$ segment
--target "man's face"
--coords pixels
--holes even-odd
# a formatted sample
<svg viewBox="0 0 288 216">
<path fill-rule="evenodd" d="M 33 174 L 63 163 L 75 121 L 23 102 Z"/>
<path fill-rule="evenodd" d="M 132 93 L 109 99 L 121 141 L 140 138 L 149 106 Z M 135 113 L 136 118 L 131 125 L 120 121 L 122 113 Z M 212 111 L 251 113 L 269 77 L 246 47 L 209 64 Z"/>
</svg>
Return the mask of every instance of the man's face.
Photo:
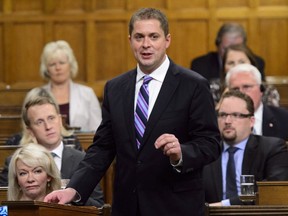
<svg viewBox="0 0 288 216">
<path fill-rule="evenodd" d="M 257 83 L 255 79 L 252 74 L 246 73 L 239 73 L 232 75 L 230 78 L 228 88 L 231 89 L 239 90 L 244 93 L 251 97 L 252 101 L 253 100 L 255 112 L 257 110 L 261 103 L 262 99 L 262 93 L 260 90 L 260 85 L 258 84 Z"/>
<path fill-rule="evenodd" d="M 246 107 L 246 102 L 239 98 L 231 96 L 233 97 L 224 98 L 219 107 L 218 116 L 218 124 L 219 128 L 222 138 L 226 143 L 231 145 L 236 144 L 247 138 L 250 134 L 256 118 L 247 116 L 245 117 L 239 115 L 243 114 L 245 115 L 250 114 Z"/>
<path fill-rule="evenodd" d="M 139 20 L 134 23 L 134 29 L 129 37 L 130 43 L 131 48 L 138 63 L 142 71 L 147 74 L 152 72 L 156 69 L 162 64 L 165 59 L 166 49 L 169 47 L 171 39 L 169 33 L 165 38 L 164 32 L 160 25 L 159 21 L 155 19 L 150 19 L 148 20 Z"/>
<path fill-rule="evenodd" d="M 221 42 L 218 47 L 218 51 L 221 57 L 222 59 L 226 48 L 232 45 L 241 44 L 243 44 L 244 40 L 243 40 L 242 36 L 237 33 L 227 33 L 223 35 L 221 39 Z"/>
<path fill-rule="evenodd" d="M 38 105 L 32 106 L 28 109 L 27 114 L 28 118 L 30 121 L 30 126 L 27 128 L 31 135 L 36 138 L 37 142 L 42 145 L 49 150 L 53 150 L 54 149 L 58 146 L 60 145 L 62 138 L 61 133 L 62 121 L 61 117 L 56 111 L 55 107 L 51 104 L 44 104 L 42 105 Z"/>
</svg>

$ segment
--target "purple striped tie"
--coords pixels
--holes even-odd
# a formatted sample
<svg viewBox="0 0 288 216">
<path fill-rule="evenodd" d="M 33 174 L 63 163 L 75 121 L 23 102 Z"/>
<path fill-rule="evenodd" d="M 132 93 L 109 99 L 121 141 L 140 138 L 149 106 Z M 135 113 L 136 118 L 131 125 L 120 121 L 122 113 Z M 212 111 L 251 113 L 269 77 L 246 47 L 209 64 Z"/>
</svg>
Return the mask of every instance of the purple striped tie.
<svg viewBox="0 0 288 216">
<path fill-rule="evenodd" d="M 138 97 L 137 100 L 135 115 L 135 120 L 136 136 L 137 148 L 139 149 L 142 143 L 142 140 L 144 133 L 148 117 L 149 97 L 148 84 L 153 78 L 145 74 L 143 83 L 139 91 Z"/>
</svg>

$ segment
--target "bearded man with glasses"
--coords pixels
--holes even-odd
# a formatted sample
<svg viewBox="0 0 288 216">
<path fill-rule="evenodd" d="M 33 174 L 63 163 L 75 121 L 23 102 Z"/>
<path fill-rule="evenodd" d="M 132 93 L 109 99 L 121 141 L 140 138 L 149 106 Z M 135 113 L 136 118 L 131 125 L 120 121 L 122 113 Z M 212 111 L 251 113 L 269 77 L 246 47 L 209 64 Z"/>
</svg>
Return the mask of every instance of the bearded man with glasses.
<svg viewBox="0 0 288 216">
<path fill-rule="evenodd" d="M 205 166 L 203 173 L 205 193 L 205 198 L 209 205 L 219 206 L 240 205 L 244 203 L 239 199 L 240 189 L 240 175 L 254 175 L 255 181 L 284 181 L 288 180 L 288 154 L 284 139 L 261 136 L 253 134 L 252 131 L 255 121 L 253 100 L 247 95 L 237 90 L 232 90 L 225 93 L 220 100 L 217 112 L 218 120 L 218 124 L 222 139 L 222 150 L 221 157 L 216 161 L 209 165 Z M 234 149 L 234 173 L 233 177 L 228 171 L 229 157 L 229 149 Z M 235 193 L 230 193 L 230 185 L 231 177 L 235 183 Z"/>
</svg>

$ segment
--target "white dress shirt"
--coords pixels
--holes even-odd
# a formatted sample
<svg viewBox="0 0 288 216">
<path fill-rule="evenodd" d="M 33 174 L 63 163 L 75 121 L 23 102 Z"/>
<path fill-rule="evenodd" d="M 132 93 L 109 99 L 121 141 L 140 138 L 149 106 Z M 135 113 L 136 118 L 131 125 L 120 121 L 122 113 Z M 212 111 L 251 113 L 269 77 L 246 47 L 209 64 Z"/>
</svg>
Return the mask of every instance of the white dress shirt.
<svg viewBox="0 0 288 216">
<path fill-rule="evenodd" d="M 166 57 L 164 61 L 156 70 L 152 72 L 152 73 L 148 75 L 153 78 L 149 83 L 148 87 L 149 93 L 149 99 L 148 118 L 149 118 L 159 93 L 165 77 L 169 67 L 170 63 L 169 59 L 168 58 L 166 54 Z M 148 74 L 146 74 L 142 72 L 138 64 L 137 65 L 137 74 L 136 81 L 134 106 L 134 110 L 136 109 L 137 99 L 140 88 L 142 86 L 143 82 L 143 77 Z"/>
<path fill-rule="evenodd" d="M 58 147 L 51 151 L 52 152 L 57 156 L 54 156 L 54 160 L 59 170 L 60 171 L 61 171 L 62 161 L 62 157 L 64 146 L 63 142 L 61 141 L 60 145 Z"/>
<path fill-rule="evenodd" d="M 254 112 L 255 122 L 253 130 L 253 133 L 257 135 L 261 135 L 263 134 L 262 130 L 263 114 L 263 103 L 261 103 L 257 110 Z"/>
</svg>

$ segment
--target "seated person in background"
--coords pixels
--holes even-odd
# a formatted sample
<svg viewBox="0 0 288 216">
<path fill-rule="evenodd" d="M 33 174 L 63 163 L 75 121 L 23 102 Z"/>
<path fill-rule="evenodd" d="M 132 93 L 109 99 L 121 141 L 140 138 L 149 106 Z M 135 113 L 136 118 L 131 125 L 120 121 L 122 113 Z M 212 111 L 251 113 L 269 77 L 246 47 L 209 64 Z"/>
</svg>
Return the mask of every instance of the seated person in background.
<svg viewBox="0 0 288 216">
<path fill-rule="evenodd" d="M 236 205 L 242 204 L 238 196 L 240 193 L 240 175 L 254 175 L 256 181 L 288 181 L 288 154 L 286 145 L 284 140 L 274 137 L 268 137 L 256 135 L 251 133 L 255 120 L 254 115 L 254 107 L 252 99 L 247 95 L 239 91 L 232 90 L 223 94 L 219 104 L 219 110 L 217 110 L 218 118 L 218 124 L 222 139 L 222 153 L 220 158 L 216 161 L 206 166 L 203 171 L 203 175 L 205 192 L 205 198 L 209 205 L 221 206 Z M 233 159 L 234 165 L 234 173 L 229 168 Z"/>
<path fill-rule="evenodd" d="M 230 69 L 239 64 L 248 63 L 246 64 L 251 64 L 257 67 L 257 64 L 254 56 L 252 52 L 248 47 L 243 44 L 235 44 L 237 45 L 232 45 L 226 48 L 223 55 L 223 63 L 222 61 L 223 67 L 222 72 L 223 76 L 218 80 L 213 80 L 210 85 L 213 98 L 216 104 L 219 102 L 221 96 L 223 91 L 225 91 L 225 82 L 224 82 L 226 74 Z"/>
<path fill-rule="evenodd" d="M 43 96 L 35 96 L 37 97 L 32 97 L 24 104 L 22 112 L 22 120 L 24 121 L 26 128 L 24 131 L 23 140 L 26 137 L 34 142 L 45 147 L 46 149 L 54 154 L 54 160 L 57 166 L 60 171 L 62 179 L 70 179 L 73 174 L 76 170 L 79 164 L 84 157 L 86 153 L 73 149 L 75 148 L 67 147 L 63 144 L 61 133 L 62 125 L 62 120 L 57 103 L 51 97 Z M 85 205 L 100 207 L 104 204 L 103 193 L 99 185 L 97 185 Z M 8 166 L 10 162 L 11 157 L 6 159 L 4 168 L 0 176 L 0 186 L 7 186 L 7 180 Z"/>
<path fill-rule="evenodd" d="M 246 44 L 247 38 L 246 33 L 244 29 L 240 24 L 236 23 L 224 23 L 219 30 L 216 38 L 215 43 L 217 47 L 217 52 L 210 52 L 207 54 L 196 58 L 192 60 L 191 65 L 191 69 L 199 73 L 211 82 L 214 80 L 223 80 L 224 75 L 223 72 L 223 57 L 225 49 L 230 46 L 236 44 Z M 265 80 L 264 68 L 265 64 L 264 60 L 260 57 L 255 55 L 255 59 L 257 63 L 257 66 L 262 75 L 263 81 Z"/>
<path fill-rule="evenodd" d="M 252 65 L 248 64 L 239 64 L 227 72 L 225 80 L 227 86 L 229 90 L 239 90 L 244 93 L 251 97 L 252 101 L 253 99 L 255 113 L 254 114 L 255 118 L 255 122 L 253 132 L 255 134 L 267 136 L 272 136 L 281 138 L 288 141 L 288 131 L 286 126 L 288 121 L 288 110 L 284 108 L 272 106 L 267 105 L 262 102 L 262 98 L 264 90 L 263 86 L 261 83 L 261 74 L 257 68 Z"/>
<path fill-rule="evenodd" d="M 223 57 L 223 70 L 224 78 L 229 70 L 230 70 L 234 67 L 239 64 L 250 64 L 254 66 L 259 69 L 257 63 L 255 59 L 255 55 L 252 52 L 246 45 L 242 44 L 235 44 L 237 45 L 232 45 L 226 48 Z M 267 89 L 265 86 L 265 90 L 263 93 L 263 103 L 269 105 L 279 106 L 279 98 L 280 100 L 279 94 L 275 87 L 271 86 L 272 85 L 267 85 Z M 220 91 L 224 89 L 224 80 L 220 81 L 222 82 L 219 82 L 220 87 L 216 88 L 215 87 L 213 92 L 217 93 L 218 94 L 213 94 L 213 97 L 217 104 L 217 101 L 218 103 L 221 96 L 222 91 Z M 213 86 L 211 86 L 211 89 L 213 89 Z M 219 89 L 219 91 L 215 90 Z"/>
<path fill-rule="evenodd" d="M 60 113 L 66 116 L 67 124 L 72 127 L 80 127 L 80 131 L 96 131 L 102 119 L 101 114 L 101 109 L 100 104 L 92 88 L 79 84 L 73 82 L 71 78 L 75 78 L 78 72 L 78 65 L 72 49 L 66 41 L 58 40 L 60 41 L 50 42 L 44 47 L 41 59 L 40 72 L 42 77 L 49 80 L 49 83 L 43 87 L 52 92 L 60 108 Z"/>
<path fill-rule="evenodd" d="M 45 196 L 52 191 L 57 190 L 61 188 L 61 184 L 60 173 L 50 153 L 45 148 L 40 145 L 32 143 L 24 145 L 15 151 L 11 159 L 9 167 L 9 173 L 8 196 L 8 200 L 15 201 L 22 200 L 30 200 L 43 201 Z"/>
<path fill-rule="evenodd" d="M 21 132 L 13 135 L 7 139 L 6 144 L 7 145 L 16 145 L 23 144 L 31 142 L 35 142 L 35 140 L 32 140 L 32 138 L 29 133 L 25 132 L 26 128 L 26 126 L 22 118 L 22 127 L 24 132 Z M 23 105 L 22 109 L 24 109 L 24 105 L 33 98 L 40 96 L 49 97 L 55 101 L 54 97 L 46 90 L 44 88 L 36 87 L 31 90 L 27 93 L 23 103 Z M 65 140 L 73 140 L 74 142 L 73 141 L 74 148 L 79 150 L 82 151 L 82 148 L 79 139 L 73 133 L 73 131 L 69 131 L 62 127 L 61 129 L 61 133 L 63 137 L 63 140 L 64 144 L 73 144 L 71 143 L 65 142 Z M 24 138 L 23 136 L 24 133 Z"/>
</svg>

